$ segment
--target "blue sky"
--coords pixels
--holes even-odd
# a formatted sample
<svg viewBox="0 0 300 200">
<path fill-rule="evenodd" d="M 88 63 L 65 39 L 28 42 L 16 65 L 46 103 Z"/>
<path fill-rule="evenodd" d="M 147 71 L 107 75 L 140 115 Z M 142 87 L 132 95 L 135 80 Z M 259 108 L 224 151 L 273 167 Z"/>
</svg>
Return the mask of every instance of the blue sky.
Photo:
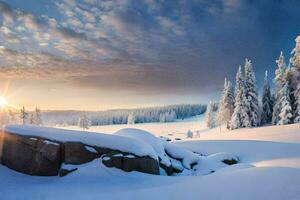
<svg viewBox="0 0 300 200">
<path fill-rule="evenodd" d="M 179 103 L 204 103 L 211 99 L 217 99 L 223 84 L 224 78 L 227 77 L 234 81 L 237 66 L 244 63 L 245 58 L 251 58 L 260 88 L 262 82 L 264 71 L 269 70 L 272 76 L 276 67 L 275 61 L 282 49 L 288 61 L 291 51 L 295 44 L 294 40 L 300 32 L 300 1 L 294 0 L 285 1 L 281 0 L 211 0 L 143 0 L 139 1 L 121 0 L 63 0 L 57 1 L 37 0 L 0 0 L 0 81 L 6 83 L 8 95 L 15 104 L 33 107 L 37 105 L 47 109 L 99 109 L 118 108 Z"/>
</svg>

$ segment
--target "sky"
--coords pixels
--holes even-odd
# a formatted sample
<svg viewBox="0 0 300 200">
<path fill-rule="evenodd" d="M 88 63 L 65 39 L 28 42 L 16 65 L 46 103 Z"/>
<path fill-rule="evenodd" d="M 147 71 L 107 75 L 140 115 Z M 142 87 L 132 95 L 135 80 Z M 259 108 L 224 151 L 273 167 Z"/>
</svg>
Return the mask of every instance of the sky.
<svg viewBox="0 0 300 200">
<path fill-rule="evenodd" d="M 275 61 L 282 50 L 287 61 L 295 44 L 294 40 L 300 33 L 300 1 L 296 0 L 141 0 L 38 0 L 0 0 L 0 90 L 10 104 L 20 107 L 24 105 L 28 110 L 37 106 L 43 109 L 61 110 L 65 109 L 88 110 L 98 110 L 139 107 L 184 103 L 205 103 L 211 100 L 218 100 L 225 76 L 234 82 L 235 74 L 239 65 L 243 65 L 246 57 L 251 59 L 256 73 L 259 91 L 262 85 L 264 71 L 268 70 L 272 79 L 276 65 Z"/>
</svg>

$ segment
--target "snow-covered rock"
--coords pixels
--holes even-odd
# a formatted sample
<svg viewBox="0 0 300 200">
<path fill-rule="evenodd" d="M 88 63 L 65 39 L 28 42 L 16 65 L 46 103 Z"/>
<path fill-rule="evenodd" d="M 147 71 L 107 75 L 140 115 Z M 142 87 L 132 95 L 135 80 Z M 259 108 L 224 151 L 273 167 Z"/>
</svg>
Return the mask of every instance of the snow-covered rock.
<svg viewBox="0 0 300 200">
<path fill-rule="evenodd" d="M 145 173 L 158 175 L 159 173 L 159 163 L 155 160 L 151 158 L 147 157 L 137 157 L 131 154 L 122 154 L 117 151 L 115 152 L 111 152 L 107 154 L 103 157 L 102 162 L 104 165 L 110 168 L 115 167 L 127 172 L 136 171 L 137 171 Z"/>
<path fill-rule="evenodd" d="M 193 164 L 196 164 L 199 159 L 198 155 L 188 150 L 182 148 L 173 143 L 169 143 L 162 139 L 154 136 L 154 135 L 146 131 L 132 128 L 126 128 L 118 131 L 114 134 L 137 139 L 144 142 L 152 146 L 154 150 L 157 154 L 159 158 L 160 164 L 169 175 L 173 173 L 173 171 L 182 171 L 184 167 L 189 170 L 191 169 Z"/>
<path fill-rule="evenodd" d="M 166 151 L 168 155 L 169 155 L 173 158 L 174 158 L 178 160 L 182 160 L 182 163 L 185 168 L 190 169 L 191 169 L 192 165 L 197 163 L 199 159 L 199 157 L 198 155 L 175 144 L 171 143 L 169 143 L 165 142 L 164 145 Z"/>
<path fill-rule="evenodd" d="M 113 133 L 116 135 L 118 135 L 131 138 L 136 139 L 140 141 L 148 144 L 153 148 L 157 155 L 160 159 L 160 163 L 165 164 L 163 165 L 169 166 L 172 164 L 166 154 L 163 143 L 162 139 L 161 139 L 146 131 L 138 129 L 132 128 L 125 128 Z"/>
<path fill-rule="evenodd" d="M 62 142 L 80 142 L 87 145 L 94 146 L 103 147 L 121 151 L 125 152 L 132 153 L 138 156 L 148 156 L 154 159 L 157 159 L 157 155 L 153 149 L 149 144 L 137 140 L 133 138 L 125 137 L 118 135 L 112 135 L 100 133 L 96 133 L 84 131 L 73 131 L 61 129 L 44 127 L 29 125 L 9 125 L 5 127 L 5 131 L 10 133 L 14 133 L 20 135 L 26 136 L 46 138 L 50 140 Z"/>
<path fill-rule="evenodd" d="M 124 171 L 137 171 L 152 174 L 170 175 L 187 174 L 207 173 L 207 168 L 202 168 L 209 163 L 214 163 L 220 168 L 227 165 L 222 161 L 226 160 L 231 161 L 233 157 L 225 153 L 216 154 L 214 157 L 203 157 L 174 143 L 170 143 L 146 131 L 130 128 L 122 129 L 111 135 L 107 134 L 67 130 L 26 125 L 10 125 L 5 127 L 4 132 L 3 164 L 15 170 L 33 175 L 59 175 L 63 176 L 73 170 L 61 168 L 61 165 L 79 165 L 90 162 L 101 157 L 102 162 L 105 166 L 118 168 Z M 32 167 L 43 171 L 37 173 Z M 40 169 L 39 166 L 48 166 L 50 166 Z M 54 162 L 53 166 L 47 159 Z M 29 161 L 31 164 L 25 168 Z M 48 173 L 47 169 L 53 167 Z M 57 150 L 52 153 L 52 149 Z M 38 152 L 42 152 L 41 156 Z"/>
<path fill-rule="evenodd" d="M 69 131 L 51 128 L 23 125 L 11 125 L 5 127 L 3 134 L 3 151 L 1 160 L 3 164 L 10 168 L 23 173 L 33 175 L 54 176 L 58 175 L 63 176 L 69 173 L 70 170 L 62 168 L 62 164 L 67 164 L 78 165 L 90 162 L 95 159 L 115 152 L 119 155 L 120 166 L 115 164 L 116 156 L 112 161 L 112 166 L 119 168 L 125 171 L 138 171 L 153 174 L 159 174 L 158 157 L 152 146 L 140 140 L 123 136 L 73 131 Z M 125 158 L 123 155 L 127 155 Z"/>
<path fill-rule="evenodd" d="M 14 170 L 27 174 L 31 175 L 48 176 L 54 176 L 58 174 L 62 160 L 61 147 L 60 143 L 46 142 L 44 141 L 48 141 L 40 138 L 33 140 L 31 139 L 33 138 L 12 134 L 8 134 L 4 133 L 3 144 L 1 156 L 1 163 Z"/>
</svg>

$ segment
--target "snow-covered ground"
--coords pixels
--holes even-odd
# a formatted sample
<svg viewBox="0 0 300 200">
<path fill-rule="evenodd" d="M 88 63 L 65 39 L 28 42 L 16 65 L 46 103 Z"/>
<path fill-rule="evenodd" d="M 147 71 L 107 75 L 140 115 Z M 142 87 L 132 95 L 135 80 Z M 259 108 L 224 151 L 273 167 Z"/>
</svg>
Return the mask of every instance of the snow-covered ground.
<svg viewBox="0 0 300 200">
<path fill-rule="evenodd" d="M 175 138 L 184 139 L 186 138 L 186 134 L 188 130 L 190 130 L 194 132 L 207 130 L 207 129 L 204 124 L 204 115 L 201 115 L 193 117 L 182 120 L 177 120 L 176 122 L 158 123 L 149 123 L 131 124 L 111 125 L 97 126 L 93 126 L 89 127 L 88 131 L 105 133 L 110 134 L 124 128 L 133 128 L 140 129 L 151 132 L 153 134 L 159 137 L 162 136 L 175 140 Z M 80 127 L 76 126 L 67 126 L 65 127 L 58 127 L 60 128 L 72 130 L 82 130 Z"/>
<path fill-rule="evenodd" d="M 117 169 L 105 168 L 99 160 L 83 165 L 77 172 L 61 178 L 55 177 L 34 177 L 21 174 L 10 170 L 0 165 L 0 199 L 75 199 L 146 199 L 200 199 L 211 200 L 226 199 L 230 200 L 239 199 L 245 200 L 249 199 L 296 200 L 300 199 L 300 125 L 275 126 L 247 129 L 241 129 L 229 132 L 218 128 L 206 130 L 198 119 L 171 123 L 143 124 L 133 125 L 134 128 L 140 128 L 154 133 L 158 136 L 178 133 L 175 137 L 180 136 L 183 140 L 177 141 L 176 145 L 208 156 L 198 167 L 204 170 L 216 171 L 212 173 L 201 173 L 197 176 L 159 176 L 144 174 L 136 172 L 127 173 Z M 221 168 L 208 161 L 223 156 L 222 151 L 239 157 L 241 163 Z M 99 127 L 88 131 L 111 133 L 128 126 L 124 125 Z M 201 130 L 200 138 L 186 139 L 184 134 L 189 128 L 193 131 Z"/>
</svg>

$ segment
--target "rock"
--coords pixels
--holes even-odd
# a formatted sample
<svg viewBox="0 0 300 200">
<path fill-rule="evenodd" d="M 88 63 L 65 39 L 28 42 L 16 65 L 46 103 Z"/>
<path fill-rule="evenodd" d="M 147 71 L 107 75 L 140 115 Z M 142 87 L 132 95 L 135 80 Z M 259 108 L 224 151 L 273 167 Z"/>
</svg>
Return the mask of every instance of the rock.
<svg viewBox="0 0 300 200">
<path fill-rule="evenodd" d="M 159 166 L 157 161 L 151 158 L 147 157 L 134 157 L 136 158 L 123 157 L 123 168 L 121 168 L 125 171 L 131 172 L 132 171 L 137 171 L 145 173 L 154 174 L 159 174 Z"/>
<path fill-rule="evenodd" d="M 62 169 L 64 168 L 60 169 L 59 174 L 60 177 L 63 177 L 69 174 L 70 173 L 71 173 L 77 170 L 79 168 L 69 169 Z"/>
<path fill-rule="evenodd" d="M 2 147 L 1 163 L 12 169 L 26 174 L 40 176 L 64 176 L 76 170 L 77 169 L 67 169 L 61 168 L 62 163 L 77 165 L 89 162 L 99 157 L 103 156 L 102 163 L 108 167 L 115 167 L 127 172 L 134 171 L 138 171 L 144 173 L 155 174 L 159 175 L 159 162 L 156 160 L 147 156 L 143 157 L 136 156 L 128 153 L 101 147 L 92 146 L 78 142 L 60 142 L 40 137 L 35 137 L 22 135 L 6 132 L 2 133 L 2 139 L 0 142 L 0 148 Z"/>
<path fill-rule="evenodd" d="M 168 176 L 172 175 L 174 172 L 173 168 L 170 164 L 170 166 L 163 165 L 165 164 L 160 163 L 160 167 L 165 171 Z"/>
<path fill-rule="evenodd" d="M 72 164 L 77 165 L 89 162 L 95 159 L 96 158 L 100 157 L 100 154 L 96 153 L 98 152 L 93 152 L 89 151 L 85 144 L 78 142 L 65 142 L 64 145 L 64 163 L 67 164 Z"/>
<path fill-rule="evenodd" d="M 4 132 L 2 156 L 2 164 L 3 164 L 12 169 L 23 173 L 31 175 L 46 176 L 57 176 L 62 162 L 61 151 L 61 144 L 57 142 L 48 140 L 41 138 L 36 138 L 27 136 L 22 136 L 6 132 Z"/>
<path fill-rule="evenodd" d="M 226 159 L 222 161 L 224 163 L 228 165 L 231 165 L 239 163 L 238 162 L 238 160 L 231 158 L 233 159 Z"/>
<path fill-rule="evenodd" d="M 144 173 L 154 174 L 159 175 L 159 166 L 158 161 L 149 157 L 138 157 L 131 155 L 126 155 L 119 153 L 115 152 L 111 152 L 103 157 L 102 159 L 102 163 L 106 166 L 112 168 L 110 167 L 115 167 L 122 170 L 127 172 L 136 171 Z"/>
</svg>

